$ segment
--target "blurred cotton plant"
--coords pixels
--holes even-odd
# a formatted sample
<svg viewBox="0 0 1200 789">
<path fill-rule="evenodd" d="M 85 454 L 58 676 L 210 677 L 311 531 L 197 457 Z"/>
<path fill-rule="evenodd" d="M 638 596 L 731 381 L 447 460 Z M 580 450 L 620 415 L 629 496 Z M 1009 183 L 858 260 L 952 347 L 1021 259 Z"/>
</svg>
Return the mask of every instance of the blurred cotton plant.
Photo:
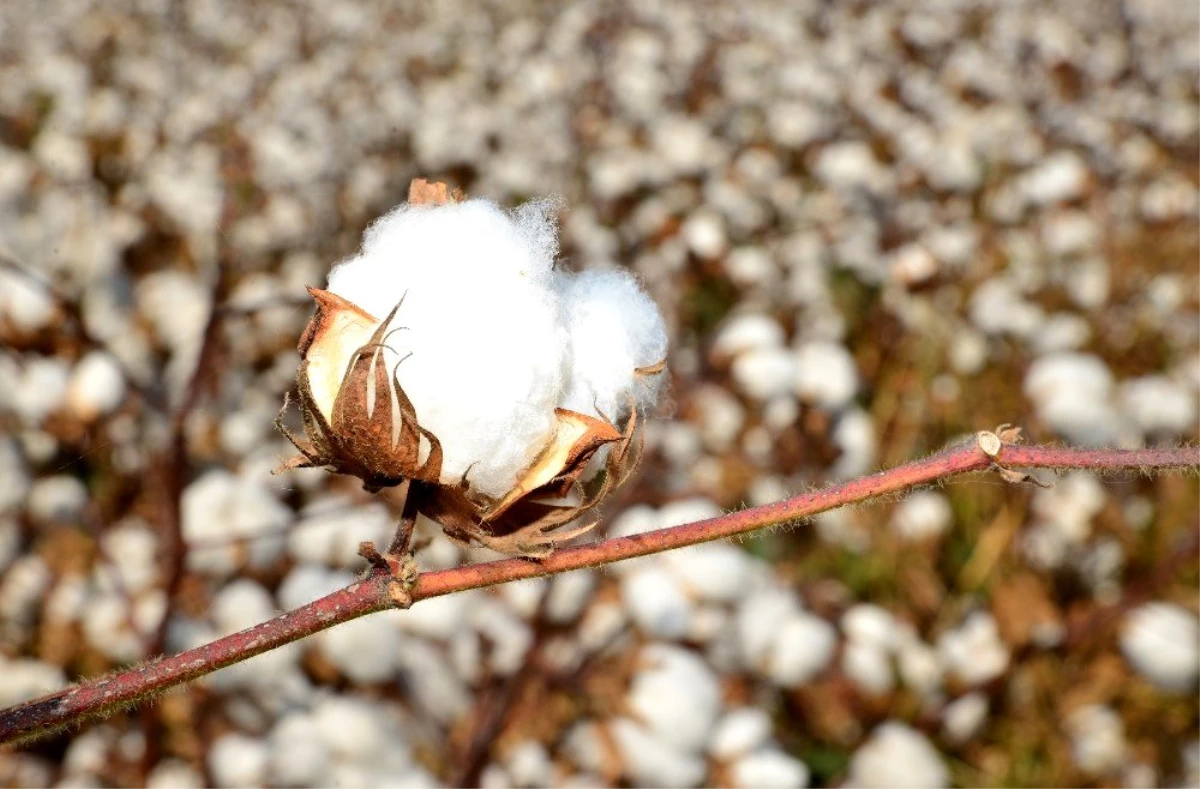
<svg viewBox="0 0 1200 789">
<path fill-rule="evenodd" d="M 552 201 L 531 202 L 509 213 L 486 200 L 463 200 L 441 185 L 415 181 L 408 201 L 368 228 L 360 253 L 334 267 L 325 290 L 309 288 L 318 306 L 300 341 L 299 398 L 307 439 L 280 428 L 302 453 L 284 467 L 324 467 L 361 478 L 369 491 L 411 482 L 409 496 L 418 496 L 419 510 L 461 541 L 472 540 L 509 554 L 546 554 L 557 543 L 588 529 L 559 530 L 596 504 L 631 471 L 640 451 L 639 422 L 658 399 L 665 377 L 666 329 L 658 308 L 630 274 L 621 270 L 572 274 L 554 267 L 558 246 Z"/>
</svg>

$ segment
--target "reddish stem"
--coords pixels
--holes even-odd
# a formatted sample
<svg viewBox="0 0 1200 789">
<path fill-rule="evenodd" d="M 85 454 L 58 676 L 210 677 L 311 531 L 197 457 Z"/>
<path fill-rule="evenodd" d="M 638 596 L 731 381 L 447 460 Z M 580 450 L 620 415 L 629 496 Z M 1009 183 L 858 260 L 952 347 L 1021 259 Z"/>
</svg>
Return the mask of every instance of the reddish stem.
<svg viewBox="0 0 1200 789">
<path fill-rule="evenodd" d="M 20 743 L 43 737 L 89 718 L 110 714 L 183 683 L 341 623 L 393 606 L 388 588 L 394 579 L 385 571 L 375 570 L 365 579 L 268 622 L 183 653 L 136 666 L 103 679 L 94 680 L 0 711 L 0 744 Z M 944 478 L 991 468 L 994 461 L 973 442 L 890 470 L 778 502 L 680 526 L 557 551 L 545 560 L 514 558 L 421 574 L 410 595 L 413 601 L 505 582 L 570 571 L 744 534 L 762 528 L 790 523 L 837 507 L 895 493 Z M 1007 465 L 1056 468 L 1155 469 L 1200 466 L 1200 447 L 1135 450 L 1089 450 L 1004 444 L 997 457 Z"/>
</svg>

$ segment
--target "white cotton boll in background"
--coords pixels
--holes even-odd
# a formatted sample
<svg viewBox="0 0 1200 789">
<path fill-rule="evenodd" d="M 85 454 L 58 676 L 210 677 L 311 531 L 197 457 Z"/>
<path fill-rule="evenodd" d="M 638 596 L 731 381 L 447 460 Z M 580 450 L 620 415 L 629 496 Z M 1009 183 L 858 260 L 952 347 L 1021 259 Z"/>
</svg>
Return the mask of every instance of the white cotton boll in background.
<svg viewBox="0 0 1200 789">
<path fill-rule="evenodd" d="M 938 491 L 916 491 L 898 504 L 892 515 L 891 526 L 904 540 L 919 541 L 934 538 L 944 533 L 951 525 L 953 513 L 947 498 Z"/>
<path fill-rule="evenodd" d="M 942 714 L 942 731 L 947 740 L 956 744 L 965 742 L 976 735 L 986 719 L 989 705 L 987 697 L 979 692 L 971 692 L 946 705 Z"/>
<path fill-rule="evenodd" d="M 75 417 L 85 422 L 115 411 L 125 398 L 126 384 L 124 373 L 115 357 L 105 351 L 91 351 L 78 362 L 72 371 L 66 394 L 67 405 Z"/>
<path fill-rule="evenodd" d="M 327 288 L 381 320 L 404 298 L 391 326 L 395 331 L 387 340 L 389 365 L 396 365 L 397 379 L 413 403 L 420 425 L 438 438 L 443 448 L 442 483 L 457 483 L 468 470 L 471 488 L 493 497 L 505 494 L 553 434 L 558 397 L 565 387 L 567 336 L 550 282 L 557 245 L 548 203 L 524 207 L 511 216 L 489 201 L 475 200 L 442 206 L 403 206 L 375 222 L 365 233 L 361 253 L 333 268 Z"/>
<path fill-rule="evenodd" d="M 942 634 L 937 641 L 937 649 L 940 660 L 947 671 L 955 674 L 969 685 L 983 684 L 1000 675 L 1007 669 L 1009 662 L 1009 650 L 1000 637 L 996 621 L 991 614 L 985 611 L 976 611 L 968 616 L 960 627 Z"/>
<path fill-rule="evenodd" d="M 698 786 L 703 780 L 707 771 L 704 759 L 697 755 L 681 751 L 660 740 L 639 724 L 626 718 L 618 718 L 611 723 L 610 732 L 616 744 L 625 772 L 637 785 L 663 787 L 667 789 Z"/>
<path fill-rule="evenodd" d="M 529 625 L 496 597 L 485 595 L 477 599 L 474 605 L 470 607 L 468 615 L 472 625 L 491 645 L 487 657 L 487 664 L 491 672 L 499 676 L 508 676 L 519 670 L 524 663 L 525 656 L 533 642 L 533 634 Z"/>
<path fill-rule="evenodd" d="M 874 647 L 889 653 L 898 643 L 901 637 L 895 617 L 887 610 L 879 606 L 871 604 L 858 604 L 853 606 L 844 613 L 841 620 L 841 629 L 849 639 L 857 643 Z"/>
<path fill-rule="evenodd" d="M 28 361 L 15 382 L 7 382 L 9 406 L 30 426 L 37 426 L 48 415 L 62 404 L 66 396 L 69 380 L 69 372 L 66 363 L 57 358 L 37 357 Z"/>
<path fill-rule="evenodd" d="M 822 341 L 810 341 L 802 344 L 796 349 L 795 376 L 794 382 L 796 394 L 801 400 L 829 410 L 839 409 L 848 403 L 856 394 L 858 386 L 858 371 L 853 359 L 845 347 L 838 343 Z"/>
<path fill-rule="evenodd" d="M 622 603 L 632 618 L 643 631 L 654 637 L 668 639 L 680 639 L 688 632 L 693 613 L 693 606 L 680 583 L 673 574 L 659 563 L 639 567 L 621 578 Z"/>
<path fill-rule="evenodd" d="M 216 786 L 228 789 L 239 787 L 262 786 L 266 778 L 269 755 L 266 744 L 262 740 L 238 733 L 230 733 L 218 737 L 210 746 L 207 757 L 209 771 Z"/>
<path fill-rule="evenodd" d="M 56 311 L 55 303 L 47 287 L 20 272 L 0 268 L 0 325 L 9 324 L 18 332 L 32 334 L 48 326 L 54 318 Z"/>
<path fill-rule="evenodd" d="M 292 712 L 279 719 L 272 728 L 268 740 L 270 747 L 270 784 L 276 786 L 321 786 L 330 784 L 330 752 L 312 715 L 306 712 Z"/>
<path fill-rule="evenodd" d="M 443 653 L 430 644 L 418 639 L 401 639 L 396 651 L 396 658 L 399 662 L 406 686 L 411 692 L 415 707 L 439 723 L 447 726 L 469 708 L 472 698 L 467 688 L 448 663 Z M 356 621 L 368 621 L 367 617 Z"/>
<path fill-rule="evenodd" d="M 785 338 L 783 327 L 774 318 L 759 312 L 739 313 L 725 320 L 717 331 L 711 347 L 711 353 L 715 359 L 726 359 L 735 357 L 743 352 L 758 348 L 782 346 Z"/>
<path fill-rule="evenodd" d="M 1098 704 L 1091 704 L 1072 710 L 1065 722 L 1065 728 L 1071 740 L 1071 749 L 1074 762 L 1084 772 L 1094 776 L 1101 776 L 1113 773 L 1125 765 L 1129 757 L 1128 743 L 1125 738 L 1123 721 L 1118 713 L 1110 707 Z"/>
<path fill-rule="evenodd" d="M 726 761 L 755 750 L 768 741 L 772 731 L 771 717 L 763 709 L 756 707 L 741 707 L 727 712 L 720 718 L 709 740 L 708 754 L 719 761 Z"/>
<path fill-rule="evenodd" d="M 949 777 L 948 772 L 938 752 L 924 735 L 904 723 L 889 721 L 877 727 L 866 742 L 856 750 L 851 758 L 846 786 L 863 788 L 910 787 L 914 789 L 934 789 L 948 785 Z"/>
<path fill-rule="evenodd" d="M 871 471 L 876 459 L 877 439 L 873 420 L 867 412 L 857 407 L 844 412 L 838 421 L 833 433 L 833 441 L 842 452 L 832 470 L 835 476 L 840 479 L 847 479 L 863 475 Z"/>
<path fill-rule="evenodd" d="M 639 663 L 647 667 L 635 675 L 628 696 L 628 709 L 632 716 L 644 724 L 655 737 L 681 751 L 699 752 L 707 741 L 720 708 L 720 690 L 718 679 L 709 666 L 696 654 L 686 649 L 665 644 L 650 644 L 639 653 Z"/>
<path fill-rule="evenodd" d="M 369 617 L 362 617 L 317 634 L 317 641 L 322 653 L 350 682 L 366 684 L 381 682 L 391 679 L 395 674 L 398 663 L 397 653 L 403 641 L 398 631 L 393 628 L 385 626 Z"/>
<path fill-rule="evenodd" d="M 262 567 L 274 562 L 282 552 L 285 538 L 282 530 L 291 521 L 291 510 L 276 499 L 272 492 L 255 480 L 220 469 L 214 469 L 204 474 L 186 487 L 182 499 L 182 530 L 184 539 L 189 545 L 188 568 L 213 575 L 226 575 L 236 570 L 243 553 L 251 566 Z"/>
<path fill-rule="evenodd" d="M 1120 398 L 1123 409 L 1143 432 L 1152 435 L 1180 435 L 1195 426 L 1197 414 L 1196 396 L 1183 386 L 1162 375 L 1152 375 L 1137 378 L 1122 384 L 1120 388 Z"/>
<path fill-rule="evenodd" d="M 530 619 L 536 614 L 547 592 L 548 580 L 544 578 L 530 578 L 503 584 L 496 590 L 499 594 L 518 615 L 525 619 Z"/>
<path fill-rule="evenodd" d="M 1127 659 L 1139 673 L 1161 689 L 1174 692 L 1185 692 L 1194 687 L 1200 667 L 1200 623 L 1195 615 L 1176 603 L 1150 602 L 1139 607 L 1129 614 L 1120 635 L 1120 645 Z"/>
<path fill-rule="evenodd" d="M 561 273 L 554 279 L 569 337 L 570 370 L 565 393 L 559 403 L 560 407 L 588 415 L 601 416 L 618 423 L 628 415 L 631 398 L 641 412 L 653 407 L 666 379 L 666 374 L 636 375 L 634 369 L 654 366 L 665 360 L 667 347 L 666 327 L 658 307 L 639 285 L 631 273 L 620 270 L 586 271 L 575 275 Z"/>
<path fill-rule="evenodd" d="M 88 499 L 88 492 L 84 483 L 75 477 L 66 475 L 56 475 L 39 479 L 31 486 L 27 506 L 27 512 L 34 521 L 41 524 L 78 522 Z"/>
<path fill-rule="evenodd" d="M 888 693 L 894 688 L 894 678 L 888 653 L 877 645 L 853 640 L 846 644 L 842 654 L 842 669 L 850 680 L 861 690 L 870 694 L 880 695 Z"/>
<path fill-rule="evenodd" d="M 178 759 L 165 759 L 155 765 L 148 774 L 146 780 L 147 789 L 201 789 L 206 785 L 203 776 L 186 762 Z"/>
<path fill-rule="evenodd" d="M 422 604 L 400 612 L 395 616 L 395 622 L 398 628 L 405 632 L 431 639 L 448 640 L 457 632 L 466 627 L 471 611 L 478 602 L 480 593 L 473 590 L 461 593 L 438 597 L 422 601 Z"/>
<path fill-rule="evenodd" d="M 662 555 L 663 562 L 695 598 L 705 601 L 733 603 L 745 592 L 750 581 L 753 561 L 745 551 L 728 543 L 707 543 L 667 552 Z"/>
<path fill-rule="evenodd" d="M 819 617 L 804 611 L 798 611 L 781 622 L 775 622 L 776 635 L 766 661 L 765 675 L 781 687 L 796 687 L 811 680 L 827 668 L 833 658 L 837 643 L 836 632 L 832 625 Z"/>
<path fill-rule="evenodd" d="M 1024 393 L 1034 404 L 1040 418 L 1053 429 L 1074 443 L 1092 445 L 1112 444 L 1118 436 L 1118 421 L 1117 414 L 1110 401 L 1113 385 L 1112 373 L 1101 359 L 1093 355 L 1069 352 L 1048 354 L 1037 359 L 1028 369 L 1023 384 Z"/>
<path fill-rule="evenodd" d="M 737 635 L 744 662 L 751 668 L 761 668 L 768 656 L 778 636 L 778 624 L 800 611 L 800 602 L 793 591 L 779 588 L 767 588 L 748 594 L 738 602 L 736 618 Z"/>
<path fill-rule="evenodd" d="M 527 740 L 513 747 L 508 753 L 505 759 L 505 766 L 515 785 L 523 787 L 534 787 L 549 786 L 553 784 L 553 765 L 545 747 L 536 741 Z"/>
<path fill-rule="evenodd" d="M 320 700 L 313 708 L 312 717 L 316 731 L 333 756 L 340 760 L 361 763 L 377 762 L 386 756 L 396 766 L 406 765 L 409 759 L 407 743 L 393 720 L 384 712 L 384 708 L 370 701 L 352 696 L 328 696 Z"/>
<path fill-rule="evenodd" d="M 793 390 L 797 367 L 796 356 L 787 348 L 766 346 L 750 349 L 738 355 L 732 364 L 731 375 L 742 392 L 755 400 L 766 401 L 776 397 L 790 395 Z"/>
<path fill-rule="evenodd" d="M 0 655 L 0 705 L 5 707 L 47 694 L 65 686 L 67 682 L 63 671 L 58 666 L 28 658 L 7 659 Z"/>
<path fill-rule="evenodd" d="M 214 624 L 220 632 L 227 634 L 233 633 L 267 621 L 278 613 L 271 595 L 261 584 L 249 579 L 237 579 L 221 589 L 216 595 L 210 608 L 210 615 Z"/>
<path fill-rule="evenodd" d="M 358 546 L 366 540 L 376 545 L 387 539 L 394 528 L 392 517 L 384 506 L 376 503 L 352 507 L 349 499 L 340 497 L 322 500 L 307 507 L 302 511 L 302 519 L 287 531 L 287 548 L 290 556 L 300 562 L 323 562 L 336 567 L 344 567 L 359 563 Z"/>
<path fill-rule="evenodd" d="M 734 786 L 746 789 L 797 789 L 808 785 L 810 775 L 807 766 L 801 761 L 775 748 L 768 748 L 740 757 L 729 768 Z"/>
<path fill-rule="evenodd" d="M 551 581 L 547 599 L 545 605 L 545 615 L 548 621 L 555 624 L 567 624 L 576 620 L 589 600 L 596 583 L 595 574 L 590 570 L 577 570 L 555 576 Z M 0 568 L 4 563 L 0 562 Z"/>
</svg>

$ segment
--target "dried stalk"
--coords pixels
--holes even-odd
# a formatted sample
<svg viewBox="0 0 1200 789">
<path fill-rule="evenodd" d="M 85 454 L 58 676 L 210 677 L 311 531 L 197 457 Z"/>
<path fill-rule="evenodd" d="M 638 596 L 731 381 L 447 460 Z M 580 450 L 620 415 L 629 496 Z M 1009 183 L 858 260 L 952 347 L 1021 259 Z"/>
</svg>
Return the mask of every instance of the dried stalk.
<svg viewBox="0 0 1200 789">
<path fill-rule="evenodd" d="M 1200 447 L 1134 450 L 1080 449 L 1018 445 L 1000 442 L 993 433 L 980 433 L 977 441 L 880 473 L 766 505 L 676 527 L 559 550 L 543 560 L 515 558 L 420 574 L 410 593 L 412 602 L 465 590 L 595 566 L 745 534 L 762 528 L 788 524 L 846 504 L 858 503 L 966 473 L 1011 467 L 1068 469 L 1147 470 L 1200 467 Z M 381 567 L 375 567 L 361 580 L 316 601 L 257 626 L 175 656 L 155 660 L 0 711 L 0 744 L 18 744 L 42 738 L 87 719 L 104 716 L 151 698 L 175 686 L 352 619 L 395 606 L 394 576 Z"/>
</svg>

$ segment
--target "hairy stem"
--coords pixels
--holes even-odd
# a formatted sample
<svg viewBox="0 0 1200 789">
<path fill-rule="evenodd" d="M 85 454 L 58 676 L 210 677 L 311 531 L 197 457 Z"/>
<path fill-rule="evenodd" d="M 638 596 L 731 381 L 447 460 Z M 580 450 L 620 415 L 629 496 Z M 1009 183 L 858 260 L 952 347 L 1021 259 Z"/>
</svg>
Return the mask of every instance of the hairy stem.
<svg viewBox="0 0 1200 789">
<path fill-rule="evenodd" d="M 863 502 L 961 474 L 987 470 L 999 464 L 1031 468 L 1139 470 L 1174 468 L 1200 468 L 1200 447 L 1135 450 L 1090 450 L 1005 444 L 990 456 L 973 441 L 930 457 L 866 477 L 803 494 L 778 502 L 676 527 L 559 550 L 544 560 L 514 558 L 421 574 L 411 592 L 412 602 L 465 590 L 595 566 L 745 534 L 762 528 L 788 524 L 846 504 Z M 44 737 L 86 719 L 107 715 L 158 694 L 170 688 L 341 623 L 394 606 L 395 602 L 388 590 L 394 579 L 388 571 L 376 566 L 363 580 L 260 625 L 178 655 L 148 662 L 107 677 L 91 681 L 0 711 L 0 744 L 20 743 Z"/>
</svg>

